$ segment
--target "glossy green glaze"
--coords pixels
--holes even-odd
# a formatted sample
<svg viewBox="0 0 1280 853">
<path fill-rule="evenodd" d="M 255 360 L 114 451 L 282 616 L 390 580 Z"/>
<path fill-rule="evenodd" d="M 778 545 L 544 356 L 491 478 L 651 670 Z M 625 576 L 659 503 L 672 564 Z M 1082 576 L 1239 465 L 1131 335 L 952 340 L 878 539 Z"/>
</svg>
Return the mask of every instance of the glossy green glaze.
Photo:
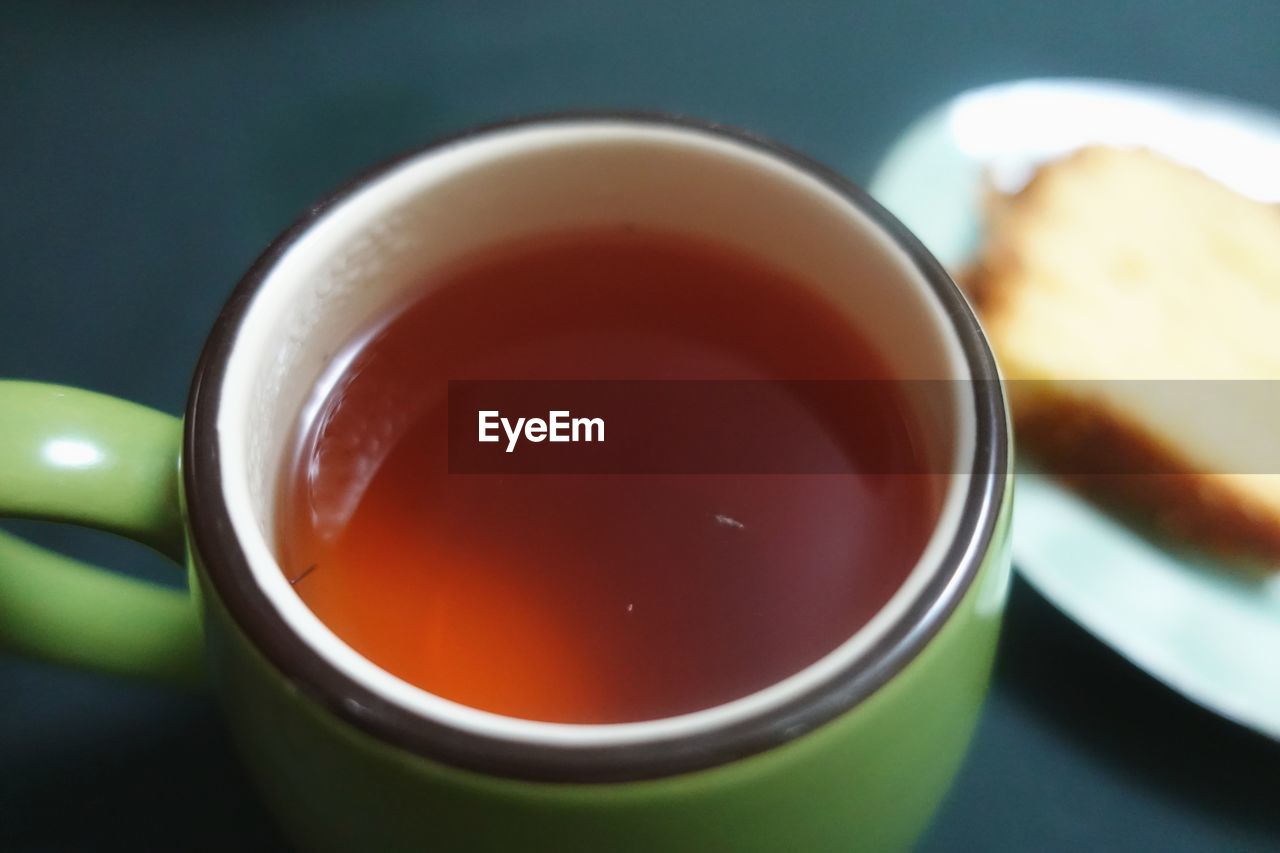
<svg viewBox="0 0 1280 853">
<path fill-rule="evenodd" d="M 185 537 L 178 496 L 179 420 L 150 409 L 93 392 L 32 382 L 0 381 L 0 516 L 68 522 L 116 533 L 149 545 L 178 562 L 184 559 Z M 201 680 L 199 624 L 189 596 L 81 563 L 0 532 L 0 647 L 45 659 L 117 673 L 184 682 Z"/>
<path fill-rule="evenodd" d="M 626 851 L 881 851 L 907 848 L 927 823 L 962 759 L 987 686 L 1009 574 L 1008 491 L 999 527 L 973 587 L 923 652 L 898 675 L 851 711 L 813 732 L 772 751 L 714 769 L 660 780 L 620 784 L 568 785 L 492 778 L 444 766 L 386 745 L 338 720 L 289 683 L 251 646 L 206 585 L 204 592 L 214 668 L 237 741 L 257 783 L 293 838 L 306 849 L 329 850 Z"/>
<path fill-rule="evenodd" d="M 64 558 L 0 533 L 0 644 L 29 654 L 118 673 L 191 681 L 199 678 L 201 638 L 195 614 L 201 613 L 213 677 L 246 762 L 262 792 L 292 837 L 304 848 L 317 850 L 638 851 L 884 851 L 909 847 L 941 800 L 963 756 L 986 689 L 1008 580 L 1010 489 L 1006 490 L 998 527 L 973 586 L 923 651 L 890 681 L 841 717 L 776 749 L 712 769 L 650 781 L 615 784 L 560 784 L 491 777 L 456 769 L 391 746 L 341 721 L 271 665 L 249 642 L 215 595 L 194 554 L 187 564 L 193 595 L 160 589 Z M 176 557 L 185 550 L 178 477 L 178 421 L 150 410 L 89 392 L 30 383 L 0 382 L 0 514 L 73 522 L 126 535 Z"/>
</svg>

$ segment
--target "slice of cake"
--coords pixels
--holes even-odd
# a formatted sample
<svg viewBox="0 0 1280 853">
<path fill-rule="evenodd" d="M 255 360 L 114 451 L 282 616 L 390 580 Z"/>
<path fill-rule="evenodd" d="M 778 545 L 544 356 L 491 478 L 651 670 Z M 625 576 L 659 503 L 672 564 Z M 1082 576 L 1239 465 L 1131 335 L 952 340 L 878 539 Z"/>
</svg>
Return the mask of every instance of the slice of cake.
<svg viewBox="0 0 1280 853">
<path fill-rule="evenodd" d="M 985 244 L 967 282 L 1010 389 L 1019 444 L 1034 459 L 1098 497 L 1132 509 L 1177 536 L 1209 550 L 1280 565 L 1280 331 L 1280 211 L 1234 193 L 1200 173 L 1144 150 L 1088 148 L 1041 168 L 1021 193 L 992 200 Z"/>
</svg>

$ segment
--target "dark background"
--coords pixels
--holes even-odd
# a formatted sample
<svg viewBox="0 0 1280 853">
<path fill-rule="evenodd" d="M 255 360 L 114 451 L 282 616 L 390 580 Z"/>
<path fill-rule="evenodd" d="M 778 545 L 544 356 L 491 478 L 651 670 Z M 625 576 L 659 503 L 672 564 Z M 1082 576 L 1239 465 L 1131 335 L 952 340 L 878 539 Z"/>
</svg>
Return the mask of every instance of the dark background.
<svg viewBox="0 0 1280 853">
<path fill-rule="evenodd" d="M 359 168 L 440 134 L 512 114 L 572 107 L 629 107 L 682 111 L 745 126 L 794 145 L 864 182 L 886 147 L 914 116 L 963 89 L 1008 78 L 1066 74 L 1129 78 L 1215 91 L 1280 109 L 1280 7 L 1270 2 L 1078 2 L 681 3 L 133 2 L 0 5 L 0 268 L 0 375 L 82 385 L 178 413 L 204 334 L 228 291 L 259 250 L 304 207 Z M 1280 848 L 1280 747 L 1197 709 L 1107 651 L 1020 583 L 1015 585 L 993 690 L 971 755 L 923 850 L 1259 850 Z M 210 699 L 0 657 L 0 850 L 271 848 L 280 838 L 249 788 Z M 140 549 L 105 537 L 28 524 L 12 528 L 119 568 L 176 584 L 180 574 Z"/>
</svg>

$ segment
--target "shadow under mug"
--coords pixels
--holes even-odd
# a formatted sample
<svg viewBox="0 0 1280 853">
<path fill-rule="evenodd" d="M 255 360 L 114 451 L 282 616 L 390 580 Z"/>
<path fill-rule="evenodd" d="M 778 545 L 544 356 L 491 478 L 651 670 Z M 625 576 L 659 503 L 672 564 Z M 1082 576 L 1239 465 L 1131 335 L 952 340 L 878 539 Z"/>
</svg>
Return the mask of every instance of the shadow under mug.
<svg viewBox="0 0 1280 853">
<path fill-rule="evenodd" d="M 289 835 L 304 848 L 321 850 L 770 851 L 884 850 L 908 846 L 925 826 L 959 765 L 986 690 L 1009 574 L 1010 444 L 1005 406 L 991 353 L 963 296 L 919 242 L 860 189 L 792 151 L 739 131 L 679 118 L 621 114 L 581 114 L 532 118 L 481 128 L 412 153 L 361 176 L 309 211 L 261 256 L 229 298 L 205 346 L 183 420 L 91 392 L 27 382 L 0 382 L 0 514 L 105 528 L 152 546 L 187 567 L 190 595 L 151 586 L 58 556 L 0 533 L 0 643 L 19 652 L 111 672 L 211 684 L 220 697 L 244 762 Z M 363 658 L 320 623 L 293 592 L 273 558 L 270 535 L 275 476 L 300 406 L 335 351 L 431 269 L 485 245 L 540 231 L 621 222 L 660 227 L 735 245 L 822 287 L 903 378 L 954 379 L 955 398 L 921 413 L 934 456 L 953 461 L 935 530 L 919 562 L 883 610 L 826 658 L 753 695 L 678 718 L 612 725 L 564 725 L 506 718 L 457 705 L 407 684 Z"/>
</svg>

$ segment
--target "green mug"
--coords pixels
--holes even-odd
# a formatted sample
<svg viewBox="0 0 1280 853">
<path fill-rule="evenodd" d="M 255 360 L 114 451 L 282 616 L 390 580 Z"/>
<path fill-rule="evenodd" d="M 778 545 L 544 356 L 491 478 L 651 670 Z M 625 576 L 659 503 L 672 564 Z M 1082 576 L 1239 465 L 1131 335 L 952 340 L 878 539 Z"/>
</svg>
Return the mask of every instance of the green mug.
<svg viewBox="0 0 1280 853">
<path fill-rule="evenodd" d="M 0 515 L 68 522 L 108 530 L 148 544 L 188 568 L 189 595 L 86 566 L 0 533 L 0 644 L 21 653 L 110 672 L 213 685 L 257 788 L 296 844 L 313 850 L 776 851 L 888 850 L 909 846 L 926 825 L 960 763 L 986 690 L 1009 576 L 1010 440 L 1005 403 L 991 352 L 962 294 L 920 243 L 863 192 L 813 161 L 750 134 L 684 119 L 626 114 L 575 114 L 523 119 L 459 135 L 375 168 L 310 210 L 261 256 L 229 298 L 204 348 L 183 420 L 87 391 L 23 382 L 0 382 Z M 299 408 L 335 349 L 430 269 L 479 247 L 532 231 L 623 220 L 728 241 L 823 286 L 903 377 L 955 380 L 923 410 L 932 456 L 950 466 L 937 525 L 917 565 L 884 608 L 842 645 L 804 670 L 747 697 L 680 717 L 612 725 L 567 725 L 508 718 L 457 705 L 403 682 L 359 655 L 307 610 L 274 562 L 270 537 L 274 478 Z"/>
</svg>

